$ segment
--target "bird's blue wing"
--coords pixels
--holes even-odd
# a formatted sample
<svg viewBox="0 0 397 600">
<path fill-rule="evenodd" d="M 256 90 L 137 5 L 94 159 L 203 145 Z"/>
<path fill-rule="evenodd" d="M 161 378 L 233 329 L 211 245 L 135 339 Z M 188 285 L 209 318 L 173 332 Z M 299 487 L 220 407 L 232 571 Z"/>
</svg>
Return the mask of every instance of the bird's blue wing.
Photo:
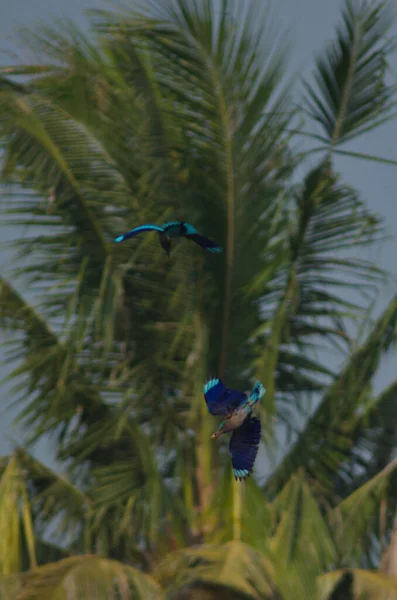
<svg viewBox="0 0 397 600">
<path fill-rule="evenodd" d="M 244 480 L 252 473 L 254 464 L 258 451 L 261 434 L 261 425 L 259 419 L 255 418 L 246 419 L 239 429 L 234 430 L 229 443 L 229 449 L 231 456 L 233 471 L 234 476 L 236 480 Z"/>
<path fill-rule="evenodd" d="M 242 392 L 225 387 L 222 381 L 218 378 L 210 378 L 204 385 L 204 395 L 208 410 L 213 415 L 220 415 L 224 416 L 229 414 L 246 400 L 246 395 Z"/>
<path fill-rule="evenodd" d="M 205 382 L 204 387 L 204 395 L 208 410 L 212 415 L 224 415 L 226 407 L 224 403 L 224 399 L 227 389 L 219 378 L 212 378 Z"/>
<path fill-rule="evenodd" d="M 224 251 L 217 243 L 202 235 L 197 233 L 192 233 L 194 234 L 189 234 L 185 235 L 186 238 L 193 241 L 210 252 L 217 253 Z"/>
<path fill-rule="evenodd" d="M 155 225 L 149 224 L 145 225 L 143 225 L 135 228 L 126 233 L 115 238 L 114 241 L 118 243 L 126 240 L 140 233 L 147 231 L 156 231 L 163 232 L 163 228 Z"/>
</svg>

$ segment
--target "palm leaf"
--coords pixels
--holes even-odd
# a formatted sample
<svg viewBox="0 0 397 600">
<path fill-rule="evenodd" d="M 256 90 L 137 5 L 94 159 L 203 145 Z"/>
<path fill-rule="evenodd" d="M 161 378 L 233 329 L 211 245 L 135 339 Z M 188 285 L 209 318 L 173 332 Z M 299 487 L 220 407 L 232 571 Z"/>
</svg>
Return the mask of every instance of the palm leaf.
<svg viewBox="0 0 397 600">
<path fill-rule="evenodd" d="M 392 48 L 392 43 L 388 37 L 388 32 L 392 23 L 390 2 L 381 0 L 376 2 L 345 0 L 341 22 L 338 27 L 335 40 L 318 60 L 314 74 L 315 87 L 306 83 L 306 103 L 309 115 L 320 125 L 325 140 L 333 146 L 349 140 L 358 135 L 375 127 L 386 120 L 395 104 L 395 86 L 390 86 L 385 83 L 385 74 L 387 67 L 387 60 Z"/>
<path fill-rule="evenodd" d="M 22 570 L 21 557 L 23 534 L 29 559 L 29 566 L 36 567 L 35 540 L 32 521 L 32 509 L 29 499 L 26 483 L 19 462 L 15 456 L 11 456 L 7 461 L 0 480 L 0 501 L 1 515 L 0 528 L 3 542 L 1 546 L 0 563 L 0 571 L 2 575 L 9 575 Z"/>
<path fill-rule="evenodd" d="M 330 524 L 335 533 L 341 556 L 345 555 L 351 557 L 357 552 L 359 556 L 363 556 L 363 551 L 365 547 L 365 542 L 370 543 L 371 529 L 375 516 L 380 512 L 383 500 L 387 498 L 391 480 L 397 466 L 397 461 L 394 460 L 375 476 L 360 487 L 349 496 L 341 501 L 329 514 Z"/>
<path fill-rule="evenodd" d="M 19 600 L 44 600 L 49 599 L 64 600 L 71 598 L 79 598 L 118 599 L 127 600 L 131 598 L 156 600 L 160 597 L 158 587 L 154 581 L 133 567 L 95 556 L 85 555 L 67 558 L 38 568 L 20 578 L 21 586 L 20 590 L 15 597 Z"/>
<path fill-rule="evenodd" d="M 274 507 L 276 527 L 268 543 L 268 548 L 275 570 L 275 577 L 278 586 L 284 596 L 302 598 L 314 597 L 316 592 L 316 577 L 329 569 L 336 559 L 336 548 L 331 531 L 301 471 L 291 478 L 287 485 L 282 489 L 273 503 Z M 311 542 L 310 547 L 306 544 L 309 538 Z"/>
<path fill-rule="evenodd" d="M 348 322 L 359 314 L 367 304 L 366 293 L 370 298 L 383 274 L 372 265 L 353 256 L 340 256 L 344 248 L 370 244 L 382 235 L 382 225 L 364 206 L 353 189 L 342 185 L 326 160 L 308 173 L 301 188 L 294 193 L 296 208 L 289 222 L 288 249 L 284 265 L 279 265 L 277 274 L 268 293 L 263 295 L 265 324 L 270 328 L 269 333 L 262 324 L 257 331 L 258 356 L 255 364 L 256 376 L 263 380 L 268 391 L 266 396 L 267 410 L 271 411 L 276 389 L 281 403 L 288 405 L 299 404 L 329 383 L 333 374 L 319 359 L 319 353 L 311 351 L 320 335 L 331 351 L 332 346 L 345 353 L 349 347 Z M 365 282 L 362 301 L 354 294 L 354 301 L 346 302 L 346 294 L 357 290 L 357 282 Z M 273 309 L 273 301 L 277 301 L 277 311 Z M 303 390 L 298 396 L 296 389 Z M 266 301 L 270 306 L 267 312 Z"/>
<path fill-rule="evenodd" d="M 363 600 L 371 598 L 377 598 L 387 600 L 394 600 L 397 596 L 397 586 L 395 580 L 386 576 L 374 572 L 357 569 L 335 571 L 324 575 L 318 578 L 318 599 L 321 600 L 344 600 L 350 597 L 342 594 L 350 593 L 352 598 L 359 598 Z M 343 579 L 345 583 L 346 588 L 342 588 Z M 338 590 L 342 593 L 338 595 Z M 346 585 L 349 580 L 349 586 Z"/>
<path fill-rule="evenodd" d="M 396 383 L 395 381 L 379 394 L 369 400 L 362 410 L 362 416 L 358 419 L 352 437 L 352 445 L 342 471 L 336 480 L 335 488 L 340 496 L 345 497 L 361 486 L 361 484 L 376 475 L 390 463 L 393 457 L 393 452 L 396 445 L 395 428 Z M 395 488 L 393 484 L 392 489 L 392 497 L 395 498 Z"/>
<path fill-rule="evenodd" d="M 29 373 L 30 379 L 23 387 L 26 391 L 26 400 L 34 389 L 37 395 L 20 416 L 30 425 L 37 423 L 40 434 L 58 427 L 65 418 L 59 412 L 57 418 L 51 409 L 52 403 L 63 407 L 64 414 L 70 418 L 79 406 L 83 407 L 83 420 L 87 417 L 88 421 L 98 419 L 102 410 L 107 412 L 107 408 L 94 388 L 89 383 L 71 358 L 67 345 L 63 345 L 39 313 L 19 295 L 8 282 L 2 279 L 0 290 L 1 316 L 3 328 L 23 334 L 24 338 L 14 338 L 9 356 L 10 361 L 24 356 L 24 360 L 13 375 Z M 69 366 L 68 378 L 73 378 L 74 384 L 70 380 L 69 385 L 65 388 L 65 365 Z M 64 433 L 61 429 L 59 439 L 62 440 Z M 23 349 L 20 355 L 21 345 Z"/>
<path fill-rule="evenodd" d="M 286 482 L 293 472 L 302 465 L 316 479 L 326 482 L 335 477 L 351 447 L 350 432 L 354 430 L 356 419 L 361 420 L 358 411 L 361 406 L 365 406 L 369 391 L 368 387 L 383 355 L 395 342 L 395 334 L 397 311 L 397 301 L 395 297 L 376 321 L 363 345 L 353 352 L 340 373 L 326 392 L 298 438 L 266 484 L 266 489 L 270 492 L 278 488 L 281 482 Z"/>
<path fill-rule="evenodd" d="M 221 546 L 202 546 L 196 549 L 184 550 L 172 555 L 157 568 L 156 577 L 171 597 L 178 598 L 178 591 L 187 588 L 193 593 L 203 589 L 221 594 L 226 592 L 247 598 L 272 598 L 273 588 L 272 580 L 273 570 L 270 563 L 247 546 L 240 542 L 234 541 Z"/>
</svg>

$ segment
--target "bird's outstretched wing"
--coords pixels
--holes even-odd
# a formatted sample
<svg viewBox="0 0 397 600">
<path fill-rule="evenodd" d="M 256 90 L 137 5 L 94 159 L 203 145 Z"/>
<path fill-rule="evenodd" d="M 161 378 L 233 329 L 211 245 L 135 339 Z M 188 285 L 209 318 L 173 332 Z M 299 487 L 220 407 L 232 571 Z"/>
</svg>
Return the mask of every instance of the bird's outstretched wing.
<svg viewBox="0 0 397 600">
<path fill-rule="evenodd" d="M 193 241 L 197 244 L 201 246 L 210 252 L 217 253 L 224 251 L 217 243 L 202 235 L 197 233 L 192 233 L 194 234 L 189 234 L 185 235 L 186 238 Z"/>
<path fill-rule="evenodd" d="M 225 387 L 222 381 L 218 378 L 210 378 L 204 385 L 204 395 L 208 410 L 213 415 L 222 415 L 224 416 L 229 414 L 236 408 L 246 401 L 246 395 L 242 392 Z"/>
<path fill-rule="evenodd" d="M 236 480 L 244 480 L 252 473 L 253 467 L 258 451 L 261 433 L 261 425 L 259 419 L 254 417 L 246 420 L 239 428 L 234 430 L 230 439 L 229 448 L 231 456 L 233 471 L 234 476 Z"/>
<path fill-rule="evenodd" d="M 145 225 L 143 225 L 135 228 L 126 233 L 115 238 L 114 241 L 118 243 L 126 240 L 140 233 L 147 231 L 156 231 L 163 232 L 163 228 L 155 225 L 149 224 Z"/>
</svg>

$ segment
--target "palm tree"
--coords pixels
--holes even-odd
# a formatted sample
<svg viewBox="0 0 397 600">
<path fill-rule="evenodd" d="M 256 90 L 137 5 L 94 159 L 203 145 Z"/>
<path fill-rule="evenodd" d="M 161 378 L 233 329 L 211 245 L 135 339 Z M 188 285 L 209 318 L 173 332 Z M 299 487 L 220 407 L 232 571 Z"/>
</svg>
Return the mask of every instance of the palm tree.
<svg viewBox="0 0 397 600">
<path fill-rule="evenodd" d="M 393 117 L 397 91 L 385 81 L 392 43 L 387 36 L 392 21 L 388 2 L 347 1 L 333 43 L 316 62 L 314 76 L 297 104 L 285 79 L 286 50 L 255 2 L 247 2 L 243 17 L 238 1 L 185 0 L 146 2 L 121 14 L 94 11 L 90 37 L 68 23 L 26 34 L 22 42 L 37 54 L 36 64 L 2 68 L 0 95 L 0 134 L 3 148 L 2 179 L 7 200 L 4 222 L 28 225 L 29 237 L 15 241 L 22 265 L 0 283 L 0 327 L 9 332 L 8 359 L 18 364 L 12 372 L 27 438 L 11 456 L 3 457 L 0 490 L 0 569 L 2 574 L 0 598 L 151 598 L 167 592 L 171 597 L 346 598 L 382 585 L 386 593 L 397 593 L 395 579 L 372 572 L 392 531 L 397 495 L 393 463 L 396 382 L 377 395 L 371 385 L 382 356 L 397 343 L 397 295 L 376 320 L 370 319 L 370 309 L 387 276 L 372 263 L 357 257 L 356 248 L 378 243 L 385 235 L 382 219 L 368 210 L 356 190 L 342 181 L 333 164 L 336 153 L 375 158 L 349 149 L 353 139 Z M 233 482 L 227 448 L 210 440 L 213 425 L 202 399 L 203 379 L 212 372 L 244 390 L 249 379 L 259 377 L 268 389 L 260 413 L 265 424 L 262 474 L 244 487 Z M 150 236 L 115 246 L 112 237 L 143 221 L 162 222 L 170 218 L 185 218 L 226 248 L 223 257 L 210 256 L 184 242 L 168 261 Z M 49 469 L 29 452 L 30 445 L 44 436 L 53 441 L 60 472 Z M 21 275 L 29 298 L 10 283 Z"/>
</svg>

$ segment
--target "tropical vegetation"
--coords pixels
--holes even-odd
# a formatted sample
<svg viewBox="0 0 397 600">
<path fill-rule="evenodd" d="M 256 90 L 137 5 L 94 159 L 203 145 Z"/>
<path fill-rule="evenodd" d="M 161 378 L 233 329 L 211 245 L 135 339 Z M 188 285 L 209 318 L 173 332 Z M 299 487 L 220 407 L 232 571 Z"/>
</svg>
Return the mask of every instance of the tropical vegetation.
<svg viewBox="0 0 397 600">
<path fill-rule="evenodd" d="M 24 600 L 124 599 L 300 599 L 397 598 L 393 526 L 397 505 L 396 468 L 397 380 L 377 393 L 372 385 L 383 356 L 397 345 L 397 293 L 376 316 L 372 309 L 390 277 L 365 256 L 366 249 L 383 242 L 386 224 L 337 170 L 336 156 L 350 155 L 358 160 L 396 162 L 365 151 L 366 133 L 395 117 L 397 92 L 387 65 L 393 48 L 391 3 L 382 1 L 346 0 L 333 39 L 313 62 L 313 76 L 306 82 L 285 77 L 289 61 L 284 38 L 262 3 L 236 0 L 146 0 L 116 11 L 91 11 L 88 34 L 67 21 L 23 33 L 22 43 L 32 60 L 0 69 L 0 112 L 2 224 L 25 229 L 12 243 L 19 262 L 0 278 L 0 323 L 14 391 L 3 403 L 17 403 L 25 436 L 10 455 L 1 458 L 0 503 L 0 598 Z M 268 389 L 259 409 L 264 432 L 255 475 L 245 485 L 233 480 L 226 441 L 209 439 L 217 424 L 207 413 L 202 392 L 204 379 L 215 373 L 231 385 L 248 390 L 251 380 L 258 377 Z M 151 234 L 117 245 L 112 238 L 142 223 L 184 218 L 224 247 L 223 255 L 213 256 L 184 240 L 177 244 L 168 260 Z M 44 439 L 53 450 L 57 465 L 52 468 L 37 458 L 33 444 Z"/>
</svg>

